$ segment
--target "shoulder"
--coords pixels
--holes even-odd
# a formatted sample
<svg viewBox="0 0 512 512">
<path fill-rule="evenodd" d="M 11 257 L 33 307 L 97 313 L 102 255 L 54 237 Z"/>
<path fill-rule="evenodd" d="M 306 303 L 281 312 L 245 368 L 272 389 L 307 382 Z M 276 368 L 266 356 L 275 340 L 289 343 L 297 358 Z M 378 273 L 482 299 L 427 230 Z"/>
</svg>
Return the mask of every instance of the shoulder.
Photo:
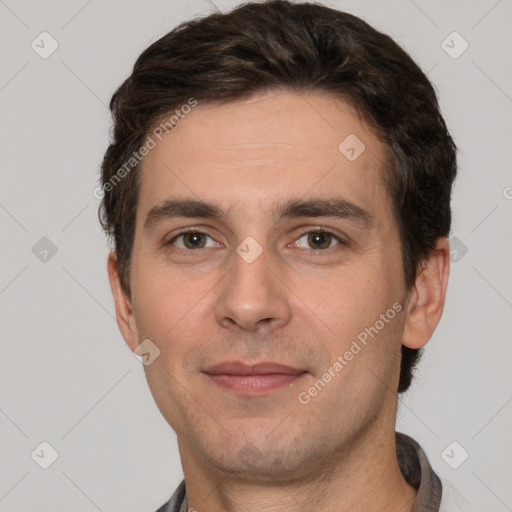
<svg viewBox="0 0 512 512">
<path fill-rule="evenodd" d="M 178 512 L 181 510 L 186 493 L 185 481 L 183 480 L 178 486 L 174 493 L 171 497 L 168 502 L 164 503 L 156 512 Z"/>
</svg>

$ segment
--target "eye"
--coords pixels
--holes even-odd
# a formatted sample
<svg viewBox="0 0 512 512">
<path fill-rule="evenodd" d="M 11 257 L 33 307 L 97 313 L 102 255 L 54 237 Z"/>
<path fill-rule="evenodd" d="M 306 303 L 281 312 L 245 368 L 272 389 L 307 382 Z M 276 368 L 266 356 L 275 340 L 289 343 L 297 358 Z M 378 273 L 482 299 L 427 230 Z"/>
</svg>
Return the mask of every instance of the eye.
<svg viewBox="0 0 512 512">
<path fill-rule="evenodd" d="M 191 231 L 187 232 L 184 232 L 172 238 L 168 243 L 170 245 L 174 245 L 180 249 L 189 250 L 205 249 L 203 248 L 215 247 L 218 245 L 210 236 L 205 233 L 197 231 Z M 208 246 L 208 242 L 207 238 L 208 239 L 212 240 Z"/>
<path fill-rule="evenodd" d="M 328 231 L 321 229 L 313 230 L 304 233 L 296 240 L 295 245 L 304 248 L 312 250 L 325 250 L 337 245 L 344 244 L 343 240 L 339 237 Z M 304 242 L 300 241 L 304 239 Z"/>
</svg>

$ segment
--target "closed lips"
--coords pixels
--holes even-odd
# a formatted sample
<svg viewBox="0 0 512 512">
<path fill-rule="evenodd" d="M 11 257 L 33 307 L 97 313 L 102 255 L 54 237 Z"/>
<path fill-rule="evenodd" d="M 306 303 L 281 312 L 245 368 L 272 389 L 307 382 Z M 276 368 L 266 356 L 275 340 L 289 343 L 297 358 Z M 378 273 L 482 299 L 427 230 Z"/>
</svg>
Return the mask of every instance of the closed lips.
<svg viewBox="0 0 512 512">
<path fill-rule="evenodd" d="M 295 375 L 306 373 L 306 371 L 278 363 L 266 362 L 251 365 L 238 362 L 225 362 L 212 366 L 205 370 L 205 373 L 213 375 L 268 375 L 272 374 Z"/>
</svg>

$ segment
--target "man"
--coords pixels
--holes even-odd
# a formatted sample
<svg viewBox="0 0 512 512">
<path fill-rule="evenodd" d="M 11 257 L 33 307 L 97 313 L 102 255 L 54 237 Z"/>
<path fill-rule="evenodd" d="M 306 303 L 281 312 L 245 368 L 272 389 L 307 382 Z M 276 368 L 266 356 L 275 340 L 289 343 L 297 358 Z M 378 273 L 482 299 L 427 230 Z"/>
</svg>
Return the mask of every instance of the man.
<svg viewBox="0 0 512 512">
<path fill-rule="evenodd" d="M 397 395 L 408 389 L 419 354 L 437 326 L 443 310 L 449 272 L 450 196 L 456 173 L 456 149 L 440 114 L 435 92 L 423 72 L 395 42 L 356 17 L 320 5 L 276 0 L 243 5 L 226 14 L 215 14 L 183 24 L 147 48 L 138 59 L 131 75 L 112 96 L 113 138 L 102 163 L 102 225 L 115 244 L 107 263 L 119 327 L 131 350 L 143 355 L 146 378 L 158 407 L 176 433 L 185 479 L 161 511 L 357 511 L 402 512 L 469 510 L 451 500 L 420 446 L 411 437 L 395 432 Z"/>
</svg>

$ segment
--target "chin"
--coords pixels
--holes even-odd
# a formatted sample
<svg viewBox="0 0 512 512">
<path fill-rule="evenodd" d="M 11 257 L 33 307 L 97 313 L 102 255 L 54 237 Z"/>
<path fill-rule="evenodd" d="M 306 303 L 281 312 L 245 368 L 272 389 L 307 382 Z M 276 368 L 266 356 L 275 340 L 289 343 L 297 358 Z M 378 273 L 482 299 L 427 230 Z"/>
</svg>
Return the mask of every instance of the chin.
<svg viewBox="0 0 512 512">
<path fill-rule="evenodd" d="M 311 471 L 311 465 L 317 457 L 307 456 L 307 448 L 304 444 L 290 438 L 285 443 L 283 439 L 279 445 L 269 439 L 267 434 L 260 437 L 247 435 L 239 439 L 231 438 L 223 443 L 215 443 L 209 446 L 204 445 L 204 437 L 202 442 L 204 451 L 202 455 L 217 469 L 238 478 L 263 482 L 290 480 L 297 478 Z M 222 446 L 221 450 L 215 449 Z"/>
</svg>

